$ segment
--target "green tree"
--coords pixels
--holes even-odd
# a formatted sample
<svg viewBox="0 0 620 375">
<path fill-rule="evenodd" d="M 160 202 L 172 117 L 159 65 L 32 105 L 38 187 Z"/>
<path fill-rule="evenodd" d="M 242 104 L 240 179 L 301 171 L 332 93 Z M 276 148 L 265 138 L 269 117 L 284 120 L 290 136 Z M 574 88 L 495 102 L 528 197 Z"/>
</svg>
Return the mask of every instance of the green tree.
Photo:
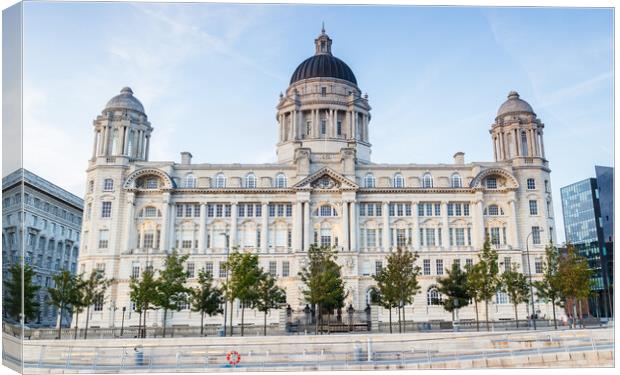
<svg viewBox="0 0 620 375">
<path fill-rule="evenodd" d="M 72 296 L 71 304 L 74 315 L 75 313 L 74 332 L 74 339 L 77 340 L 78 335 L 79 319 L 79 315 L 83 312 L 85 307 L 86 307 L 84 299 L 85 287 L 86 282 L 82 279 L 83 275 L 77 275 L 75 282 L 74 292 Z"/>
<path fill-rule="evenodd" d="M 22 268 L 21 261 L 12 265 L 9 269 L 10 278 L 6 278 L 4 287 L 6 291 L 4 299 L 4 307 L 6 314 L 20 323 L 22 314 L 22 300 L 23 302 L 23 315 L 25 323 L 36 318 L 39 310 L 39 304 L 37 300 L 37 293 L 40 287 L 33 284 L 34 271 L 30 266 L 26 264 Z"/>
<path fill-rule="evenodd" d="M 286 303 L 286 295 L 284 289 L 276 285 L 276 278 L 268 273 L 263 273 L 259 279 L 256 288 L 257 297 L 253 306 L 258 310 L 264 313 L 264 336 L 267 336 L 267 314 L 272 309 L 278 309 L 282 303 Z"/>
<path fill-rule="evenodd" d="M 241 336 L 244 336 L 244 314 L 245 308 L 251 306 L 255 303 L 257 296 L 256 285 L 260 278 L 262 273 L 259 264 L 258 255 L 250 253 L 240 253 L 236 251 L 230 254 L 225 266 L 230 275 L 228 281 L 224 287 L 227 292 L 226 299 L 231 303 L 231 321 L 230 319 L 231 337 L 233 332 L 232 327 L 232 302 L 237 298 L 241 304 Z"/>
<path fill-rule="evenodd" d="M 571 244 L 567 244 L 567 253 L 559 257 L 558 268 L 559 287 L 562 298 L 566 301 L 572 301 L 573 311 L 573 328 L 577 327 L 576 326 L 577 313 L 576 306 L 579 300 L 586 298 L 591 294 L 591 280 L 592 272 L 589 266 L 586 258 L 579 255 L 575 246 Z"/>
<path fill-rule="evenodd" d="M 65 310 L 72 314 L 73 308 L 73 304 L 76 299 L 76 293 L 78 293 L 79 285 L 77 277 L 71 274 L 71 272 L 67 270 L 62 270 L 62 271 L 52 276 L 54 286 L 48 288 L 49 302 L 52 305 L 58 308 L 58 339 L 61 339 L 62 315 Z"/>
<path fill-rule="evenodd" d="M 130 282 L 130 298 L 134 305 L 135 311 L 139 312 L 138 336 L 142 338 L 146 336 L 146 314 L 149 309 L 153 309 L 156 302 L 158 281 L 155 277 L 154 272 L 149 266 L 143 271 L 141 276 L 137 278 L 132 275 Z"/>
<path fill-rule="evenodd" d="M 298 273 L 304 285 L 302 293 L 306 302 L 316 306 L 315 312 L 316 316 L 315 327 L 315 334 L 318 333 L 319 322 L 321 315 L 325 310 L 342 307 L 347 294 L 345 290 L 344 283 L 341 276 L 341 268 L 336 262 L 336 253 L 330 246 L 318 246 L 314 244 L 310 246 L 308 253 L 308 264 Z"/>
<path fill-rule="evenodd" d="M 480 329 L 479 314 L 478 303 L 482 301 L 481 292 L 483 285 L 484 279 L 482 273 L 482 267 L 480 267 L 478 263 L 474 265 L 466 265 L 466 288 L 467 292 L 471 297 L 474 302 L 474 306 L 476 318 L 476 327 L 478 332 Z"/>
<path fill-rule="evenodd" d="M 543 265 L 543 279 L 540 281 L 534 281 L 534 286 L 537 290 L 537 296 L 547 302 L 551 302 L 552 306 L 554 324 L 554 328 L 557 329 L 556 305 L 561 305 L 561 280 L 558 273 L 559 255 L 556 247 L 550 242 L 545 249 L 545 261 Z"/>
<path fill-rule="evenodd" d="M 507 294 L 514 308 L 516 324 L 517 329 L 519 327 L 518 318 L 518 305 L 522 303 L 527 303 L 530 293 L 529 284 L 526 277 L 522 273 L 518 272 L 518 268 L 516 264 L 512 264 L 512 266 L 501 275 L 500 289 Z"/>
<path fill-rule="evenodd" d="M 490 329 L 488 313 L 489 309 L 489 302 L 497 292 L 500 281 L 499 276 L 498 255 L 496 250 L 492 249 L 489 238 L 487 237 L 484 243 L 483 248 L 479 255 L 479 261 L 475 267 L 479 267 L 478 274 L 480 281 L 478 285 L 479 289 L 478 291 L 480 299 L 485 302 L 485 318 L 488 332 Z"/>
<path fill-rule="evenodd" d="M 438 285 L 437 290 L 446 297 L 442 300 L 442 304 L 445 310 L 451 313 L 454 322 L 456 311 L 457 317 L 459 309 L 468 305 L 471 297 L 468 290 L 467 281 L 467 273 L 463 271 L 459 265 L 453 262 L 451 269 L 446 270 L 446 276 L 436 280 Z"/>
<path fill-rule="evenodd" d="M 401 310 L 403 310 L 402 315 L 404 321 L 404 306 L 412 303 L 415 295 L 419 292 L 420 288 L 418 280 L 420 269 L 414 264 L 418 257 L 417 253 L 413 253 L 407 250 L 399 248 L 387 256 L 387 265 L 378 274 L 373 277 L 377 284 L 370 294 L 374 302 L 389 310 L 390 330 L 392 334 L 391 309 L 394 307 L 398 308 L 399 332 L 402 332 L 401 317 Z"/>
<path fill-rule="evenodd" d="M 88 278 L 82 281 L 80 286 L 81 292 L 80 305 L 86 307 L 86 321 L 84 335 L 85 340 L 87 337 L 89 322 L 90 309 L 93 304 L 98 303 L 103 304 L 105 301 L 105 293 L 112 280 L 105 279 L 105 274 L 101 270 L 93 269 Z"/>
<path fill-rule="evenodd" d="M 213 286 L 213 279 L 211 274 L 203 269 L 198 272 L 198 282 L 199 286 L 191 290 L 190 296 L 190 300 L 192 308 L 192 311 L 201 313 L 201 326 L 200 335 L 203 336 L 204 332 L 204 315 L 212 316 L 222 313 L 220 305 L 223 301 L 222 295 L 220 290 Z"/>
<path fill-rule="evenodd" d="M 158 280 L 156 284 L 156 292 L 155 305 L 164 310 L 163 323 L 163 337 L 166 337 L 167 319 L 168 311 L 180 311 L 181 305 L 187 301 L 187 294 L 189 290 L 185 285 L 187 278 L 187 273 L 183 264 L 190 255 L 179 255 L 175 249 L 167 255 L 164 261 L 164 267 L 160 272 Z"/>
</svg>

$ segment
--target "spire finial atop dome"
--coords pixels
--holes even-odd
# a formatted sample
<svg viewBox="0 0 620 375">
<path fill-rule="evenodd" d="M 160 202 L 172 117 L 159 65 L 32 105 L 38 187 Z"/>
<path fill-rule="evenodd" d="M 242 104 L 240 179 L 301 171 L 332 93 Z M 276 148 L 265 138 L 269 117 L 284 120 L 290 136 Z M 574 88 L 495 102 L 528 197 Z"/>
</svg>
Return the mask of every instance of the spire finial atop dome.
<svg viewBox="0 0 620 375">
<path fill-rule="evenodd" d="M 326 33 L 325 32 L 324 23 L 323 21 L 321 33 L 315 40 L 316 51 L 315 54 L 318 55 L 323 54 L 327 54 L 331 55 L 331 47 L 332 41 Z"/>
<path fill-rule="evenodd" d="M 133 92 L 131 88 L 129 87 L 123 87 L 121 91 L 121 94 L 129 94 L 133 95 Z"/>
<path fill-rule="evenodd" d="M 518 99 L 520 97 L 517 91 L 512 90 L 512 91 L 509 92 L 507 98 L 510 99 Z"/>
<path fill-rule="evenodd" d="M 321 34 L 325 34 L 325 25 L 323 20 L 322 25 Z"/>
</svg>

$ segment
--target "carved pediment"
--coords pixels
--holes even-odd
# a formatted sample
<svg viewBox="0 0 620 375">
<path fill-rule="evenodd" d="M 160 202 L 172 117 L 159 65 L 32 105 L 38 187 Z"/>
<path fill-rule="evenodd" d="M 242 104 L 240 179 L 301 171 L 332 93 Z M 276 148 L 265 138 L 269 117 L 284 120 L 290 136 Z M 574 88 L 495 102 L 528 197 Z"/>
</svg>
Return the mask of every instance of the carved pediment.
<svg viewBox="0 0 620 375">
<path fill-rule="evenodd" d="M 325 167 L 295 184 L 294 188 L 301 189 L 339 190 L 355 190 L 360 187 L 355 182 L 350 180 L 329 168 L 330 167 Z"/>
</svg>

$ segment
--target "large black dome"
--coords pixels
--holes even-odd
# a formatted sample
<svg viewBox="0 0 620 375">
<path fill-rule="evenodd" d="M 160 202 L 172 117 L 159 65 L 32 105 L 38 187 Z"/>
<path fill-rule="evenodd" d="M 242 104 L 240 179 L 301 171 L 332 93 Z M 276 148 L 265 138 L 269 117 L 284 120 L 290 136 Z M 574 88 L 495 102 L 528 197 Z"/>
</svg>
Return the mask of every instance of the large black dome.
<svg viewBox="0 0 620 375">
<path fill-rule="evenodd" d="M 355 76 L 350 68 L 346 63 L 330 54 L 318 54 L 307 59 L 298 66 L 291 77 L 290 84 L 305 79 L 319 77 L 324 77 L 335 78 L 345 80 L 357 85 L 357 81 Z"/>
<path fill-rule="evenodd" d="M 304 79 L 323 77 L 341 79 L 357 85 L 357 81 L 354 74 L 347 64 L 338 58 L 334 57 L 331 52 L 331 47 L 332 41 L 323 28 L 320 35 L 315 40 L 315 55 L 303 61 L 295 70 L 291 78 L 290 83 L 291 84 Z"/>
</svg>

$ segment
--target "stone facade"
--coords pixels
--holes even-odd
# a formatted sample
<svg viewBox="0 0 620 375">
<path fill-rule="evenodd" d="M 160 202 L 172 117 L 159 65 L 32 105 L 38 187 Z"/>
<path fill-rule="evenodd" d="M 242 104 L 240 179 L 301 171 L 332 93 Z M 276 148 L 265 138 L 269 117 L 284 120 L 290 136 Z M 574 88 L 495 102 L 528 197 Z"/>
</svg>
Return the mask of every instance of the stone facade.
<svg viewBox="0 0 620 375">
<path fill-rule="evenodd" d="M 12 264 L 22 261 L 31 266 L 35 272 L 33 282 L 39 286 L 38 298 L 40 309 L 38 317 L 33 321 L 27 323 L 31 326 L 55 326 L 57 322 L 57 309 L 47 303 L 47 287 L 53 287 L 52 276 L 64 268 L 76 274 L 82 218 L 83 200 L 44 179 L 24 169 L 19 169 L 3 178 L 3 203 L 2 207 L 3 217 L 2 239 L 3 279 L 9 275 L 8 270 Z M 64 314 L 62 320 L 63 325 L 69 325 L 71 321 L 71 314 Z"/>
<path fill-rule="evenodd" d="M 161 268 L 165 255 L 173 249 L 190 256 L 187 264 L 190 284 L 195 284 L 198 270 L 204 267 L 211 271 L 217 283 L 221 281 L 220 264 L 225 261 L 229 247 L 259 254 L 262 267 L 277 275 L 279 282 L 286 290 L 288 303 L 294 309 L 304 308 L 298 271 L 307 263 L 307 251 L 311 243 L 328 244 L 337 247 L 349 293 L 346 303 L 358 310 L 366 308 L 373 274 L 386 263 L 386 256 L 399 245 L 418 252 L 422 288 L 413 305 L 406 307 L 406 318 L 421 321 L 452 318 L 439 304 L 433 287 L 438 277 L 457 260 L 462 266 L 475 261 L 487 233 L 492 239 L 502 263 L 514 263 L 529 273 L 525 251 L 529 240 L 530 265 L 535 278 L 540 277 L 544 245 L 555 237 L 548 161 L 544 158 L 543 126 L 529 105 L 513 91 L 501 108 L 490 130 L 494 147 L 494 162 L 465 162 L 464 153 L 456 152 L 453 164 L 376 164 L 371 162 L 369 96 L 363 95 L 350 71 L 343 76 L 342 61 L 331 56 L 331 40 L 323 31 L 316 40 L 316 58 L 329 59 L 331 70 L 308 59 L 296 71 L 289 88 L 280 96 L 276 117 L 278 125 L 277 163 L 266 164 L 224 164 L 194 163 L 190 152 L 181 153 L 181 163 L 148 160 L 151 129 L 142 105 L 128 87 L 111 100 L 94 122 L 95 141 L 88 169 L 82 249 L 78 263 L 87 271 L 97 266 L 114 280 L 103 308 L 92 313 L 91 325 L 103 327 L 120 325 L 122 307 L 126 307 L 125 325 L 137 325 L 138 313 L 133 313 L 129 295 L 129 276 L 138 275 L 147 267 Z M 495 319 L 512 319 L 514 310 L 502 293 L 488 315 Z M 199 324 L 199 315 L 185 309 L 170 316 L 170 325 Z M 162 325 L 162 312 L 149 312 L 148 325 Z M 246 322 L 262 324 L 261 313 L 246 312 Z M 551 306 L 539 301 L 540 315 L 551 316 Z M 461 319 L 473 319 L 473 306 L 461 310 Z M 241 318 L 237 303 L 233 312 L 235 324 Z M 272 311 L 268 322 L 278 322 L 278 313 Z M 208 319 L 207 323 L 221 323 L 221 316 Z M 387 311 L 380 311 L 379 320 L 387 321 Z M 526 316 L 527 306 L 520 306 L 521 318 Z"/>
</svg>

